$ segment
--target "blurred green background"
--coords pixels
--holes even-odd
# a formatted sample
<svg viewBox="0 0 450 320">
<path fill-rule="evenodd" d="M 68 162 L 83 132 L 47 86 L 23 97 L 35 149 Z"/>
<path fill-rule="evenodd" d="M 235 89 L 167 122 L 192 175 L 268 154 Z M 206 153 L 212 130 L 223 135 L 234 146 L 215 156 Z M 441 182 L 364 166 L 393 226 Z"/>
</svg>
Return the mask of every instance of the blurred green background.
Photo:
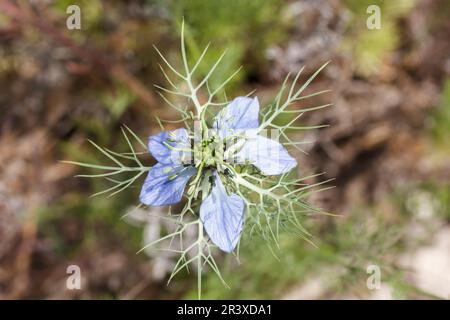
<svg viewBox="0 0 450 320">
<path fill-rule="evenodd" d="M 199 73 L 204 75 L 224 49 L 228 52 L 212 80 L 213 84 L 224 79 L 241 65 L 242 70 L 226 90 L 229 97 L 246 94 L 254 89 L 263 104 L 270 103 L 286 75 L 306 65 L 304 79 L 327 60 L 332 62 L 311 86 L 312 91 L 331 89 L 332 93 L 307 102 L 309 106 L 333 102 L 333 107 L 313 112 L 303 119 L 305 124 L 331 126 L 306 132 L 299 138 L 315 142 L 306 148 L 307 154 L 298 154 L 300 172 L 326 173 L 319 179 L 335 178 L 332 189 L 312 194 L 311 202 L 340 217 L 312 217 L 304 222 L 314 237 L 317 248 L 293 235 L 282 235 L 279 249 L 272 253 L 264 242 L 256 238 L 244 238 L 239 262 L 231 255 L 218 257 L 223 274 L 232 289 L 225 289 L 212 272 L 205 274 L 203 298 L 270 299 L 324 299 L 328 298 L 427 299 L 450 298 L 450 36 L 450 3 L 445 0 L 370 0 L 297 1 L 255 0 L 197 0 L 77 1 L 59 0 L 37 1 L 1 0 L 0 8 L 0 298 L 127 299 L 179 299 L 196 297 L 196 275 L 182 273 L 167 287 L 167 276 L 176 261 L 174 256 L 154 251 L 135 254 L 146 242 L 165 231 L 166 224 L 150 217 L 152 209 L 138 210 L 123 218 L 138 202 L 139 184 L 113 197 L 88 197 L 108 186 L 108 181 L 73 178 L 76 174 L 91 172 L 59 162 L 64 159 L 101 163 L 106 161 L 85 139 L 91 139 L 114 150 L 126 151 L 126 142 L 121 137 L 120 125 L 125 124 L 143 138 L 160 130 L 154 115 L 169 119 L 177 117 L 153 89 L 154 84 L 164 84 L 154 44 L 176 65 L 180 65 L 180 27 L 183 17 L 186 24 L 186 42 L 191 64 L 198 57 L 206 44 L 212 44 Z M 72 263 L 81 267 L 82 290 L 68 290 L 66 268 Z M 67 7 L 75 3 L 81 8 L 81 30 L 66 29 Z M 381 29 L 369 30 L 366 25 L 368 6 L 374 4 L 381 9 Z M 366 284 L 369 265 L 378 265 L 381 271 L 381 289 L 371 291 Z"/>
</svg>

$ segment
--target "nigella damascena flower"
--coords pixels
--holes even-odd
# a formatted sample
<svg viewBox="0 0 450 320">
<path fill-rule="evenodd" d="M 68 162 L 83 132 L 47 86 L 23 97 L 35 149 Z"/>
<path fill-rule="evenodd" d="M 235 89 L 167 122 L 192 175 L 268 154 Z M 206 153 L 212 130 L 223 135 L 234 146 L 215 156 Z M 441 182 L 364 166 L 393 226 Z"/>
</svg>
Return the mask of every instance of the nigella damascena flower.
<svg viewBox="0 0 450 320">
<path fill-rule="evenodd" d="M 252 165 L 259 169 L 263 175 L 278 175 L 288 172 L 297 165 L 296 159 L 292 158 L 281 144 L 258 133 L 259 123 L 259 105 L 258 98 L 238 97 L 219 112 L 215 119 L 212 130 L 208 130 L 208 134 L 202 134 L 200 139 L 194 137 L 190 137 L 186 129 L 182 128 L 171 131 L 164 131 L 149 138 L 148 148 L 150 152 L 158 162 L 150 171 L 141 190 L 140 201 L 145 204 L 151 206 L 171 205 L 181 201 L 186 186 L 190 179 L 195 176 L 191 184 L 199 187 L 195 190 L 202 190 L 202 202 L 200 208 L 200 218 L 211 241 L 223 251 L 230 252 L 235 248 L 239 240 L 243 225 L 244 215 L 244 200 L 233 192 L 233 168 L 237 165 Z"/>
</svg>

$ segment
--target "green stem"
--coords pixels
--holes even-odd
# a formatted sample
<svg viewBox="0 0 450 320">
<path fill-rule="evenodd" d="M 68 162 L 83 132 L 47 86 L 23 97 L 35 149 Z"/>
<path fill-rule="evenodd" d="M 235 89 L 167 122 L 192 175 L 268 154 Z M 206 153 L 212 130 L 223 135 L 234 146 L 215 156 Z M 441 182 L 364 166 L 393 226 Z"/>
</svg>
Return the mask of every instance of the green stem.
<svg viewBox="0 0 450 320">
<path fill-rule="evenodd" d="M 259 194 L 262 194 L 267 195 L 273 198 L 273 199 L 280 200 L 282 199 L 282 197 L 275 194 L 269 190 L 257 187 L 257 186 L 249 182 L 240 176 L 238 175 L 236 175 L 233 180 L 238 184 L 243 186 L 250 190 L 255 192 Z"/>
</svg>

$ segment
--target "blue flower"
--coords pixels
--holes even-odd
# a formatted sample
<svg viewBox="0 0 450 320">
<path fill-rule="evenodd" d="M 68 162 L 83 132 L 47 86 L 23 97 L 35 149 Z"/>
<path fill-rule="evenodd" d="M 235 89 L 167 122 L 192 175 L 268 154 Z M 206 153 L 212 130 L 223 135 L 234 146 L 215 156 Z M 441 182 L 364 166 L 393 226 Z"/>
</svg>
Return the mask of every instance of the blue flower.
<svg viewBox="0 0 450 320">
<path fill-rule="evenodd" d="M 244 200 L 236 194 L 229 193 L 221 177 L 219 163 L 224 162 L 250 163 L 256 167 L 265 175 L 277 175 L 285 173 L 294 168 L 297 164 L 296 160 L 289 155 L 287 151 L 281 144 L 274 140 L 266 138 L 258 133 L 259 123 L 259 103 L 257 98 L 238 97 L 225 107 L 216 117 L 213 126 L 216 132 L 213 137 L 222 142 L 235 138 L 240 139 L 242 144 L 232 155 L 222 156 L 227 159 L 219 159 L 215 162 L 208 159 L 208 166 L 195 166 L 192 160 L 193 154 L 190 137 L 184 127 L 170 132 L 165 131 L 149 138 L 149 151 L 158 162 L 150 171 L 141 190 L 140 201 L 145 204 L 153 206 L 170 205 L 181 201 L 185 187 L 192 176 L 200 170 L 209 170 L 213 173 L 208 180 L 211 185 L 209 194 L 204 198 L 200 207 L 200 218 L 211 241 L 222 250 L 228 252 L 233 251 L 239 240 L 243 225 L 244 209 Z M 202 140 L 201 146 L 208 146 Z M 225 149 L 228 144 L 224 142 Z"/>
</svg>

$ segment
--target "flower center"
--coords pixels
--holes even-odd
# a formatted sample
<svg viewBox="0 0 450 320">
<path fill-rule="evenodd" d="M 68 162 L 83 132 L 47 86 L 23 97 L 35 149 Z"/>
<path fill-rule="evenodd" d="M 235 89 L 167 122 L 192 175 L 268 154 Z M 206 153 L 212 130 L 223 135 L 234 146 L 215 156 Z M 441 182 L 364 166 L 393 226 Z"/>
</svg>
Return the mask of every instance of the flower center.
<svg viewBox="0 0 450 320">
<path fill-rule="evenodd" d="M 217 168 L 219 164 L 223 162 L 224 144 L 217 136 L 213 136 L 210 138 L 202 141 L 199 147 L 196 151 L 196 153 L 200 158 L 195 160 L 202 162 L 205 168 Z"/>
</svg>

